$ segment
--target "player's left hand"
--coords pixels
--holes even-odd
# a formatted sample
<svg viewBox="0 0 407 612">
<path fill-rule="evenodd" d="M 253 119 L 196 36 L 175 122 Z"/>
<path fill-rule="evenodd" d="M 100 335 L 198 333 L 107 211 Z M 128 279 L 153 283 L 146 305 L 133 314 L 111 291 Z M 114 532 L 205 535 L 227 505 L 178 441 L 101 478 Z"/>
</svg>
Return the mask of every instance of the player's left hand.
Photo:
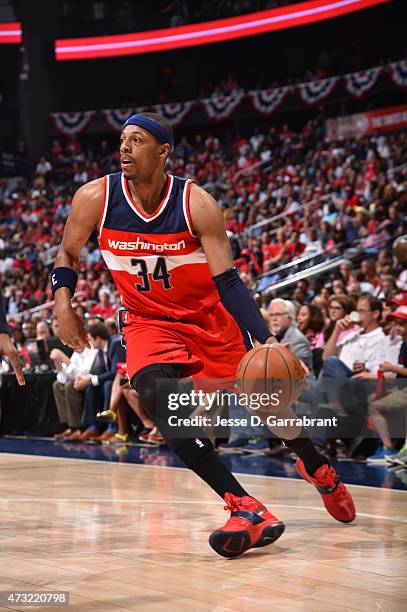
<svg viewBox="0 0 407 612">
<path fill-rule="evenodd" d="M 22 365 L 19 355 L 9 335 L 4 333 L 0 335 L 0 357 L 4 356 L 8 358 L 11 364 L 16 375 L 17 381 L 20 386 L 25 385 L 25 382 Z"/>
<path fill-rule="evenodd" d="M 273 336 L 272 335 L 268 337 L 264 343 L 265 344 L 270 344 L 279 343 L 277 339 Z"/>
<path fill-rule="evenodd" d="M 279 343 L 275 336 L 269 336 L 266 340 L 264 344 L 273 344 L 275 343 L 280 344 L 285 348 L 290 349 L 291 343 L 288 342 L 284 343 Z"/>
<path fill-rule="evenodd" d="M 58 311 L 56 316 L 58 321 L 59 329 L 59 336 L 62 342 L 77 352 L 81 352 L 86 348 L 91 348 L 85 328 L 82 320 L 70 305 L 68 308 Z"/>
</svg>

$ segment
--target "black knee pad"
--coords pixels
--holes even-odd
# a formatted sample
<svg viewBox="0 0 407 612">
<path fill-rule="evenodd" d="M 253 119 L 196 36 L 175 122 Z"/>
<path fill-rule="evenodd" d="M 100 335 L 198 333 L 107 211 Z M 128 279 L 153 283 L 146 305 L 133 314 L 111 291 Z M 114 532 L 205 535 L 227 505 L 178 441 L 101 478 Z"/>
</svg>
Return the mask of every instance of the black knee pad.
<svg viewBox="0 0 407 612">
<path fill-rule="evenodd" d="M 194 462 L 201 458 L 209 452 L 213 452 L 213 444 L 203 435 L 199 437 L 183 438 L 172 437 L 168 428 L 168 418 L 171 413 L 167 410 L 168 406 L 167 392 L 186 391 L 191 389 L 191 383 L 189 382 L 178 385 L 182 366 L 169 364 L 155 364 L 142 369 L 132 378 L 131 384 L 139 395 L 141 404 L 148 414 L 155 422 L 169 446 L 180 459 L 189 467 L 193 466 Z"/>
<path fill-rule="evenodd" d="M 157 421 L 158 413 L 158 404 L 165 394 L 165 386 L 167 381 L 172 390 L 176 389 L 181 370 L 181 366 L 174 364 L 154 364 L 144 368 L 135 374 L 131 381 L 131 385 L 137 392 L 139 396 L 141 404 L 149 416 L 155 421 Z"/>
</svg>

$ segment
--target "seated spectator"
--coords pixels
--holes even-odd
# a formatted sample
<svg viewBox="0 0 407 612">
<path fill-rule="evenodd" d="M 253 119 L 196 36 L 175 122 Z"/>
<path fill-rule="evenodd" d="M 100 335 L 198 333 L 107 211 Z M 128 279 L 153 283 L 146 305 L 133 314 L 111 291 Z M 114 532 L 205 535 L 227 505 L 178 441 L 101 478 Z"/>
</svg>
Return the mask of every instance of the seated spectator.
<svg viewBox="0 0 407 612">
<path fill-rule="evenodd" d="M 105 324 L 108 330 L 111 337 L 118 337 L 121 339 L 116 319 L 114 317 L 110 317 L 105 320 Z"/>
<path fill-rule="evenodd" d="M 336 323 L 347 315 L 349 315 L 354 309 L 354 303 L 351 297 L 344 295 L 335 295 L 329 297 L 328 306 L 329 322 L 324 331 L 324 343 L 327 345 L 324 350 L 323 359 L 325 359 L 332 354 L 334 354 L 334 346 L 336 346 L 336 341 L 341 341 L 346 334 L 357 327 L 355 325 L 346 330 L 341 331 L 337 338 L 335 339 L 335 343 L 331 343 L 328 348 L 327 343 L 333 333 Z"/>
<path fill-rule="evenodd" d="M 393 294 L 397 293 L 397 288 L 395 278 L 390 274 L 382 274 L 379 278 L 379 286 L 375 289 L 374 295 L 378 298 L 383 300 L 385 299 L 389 299 Z"/>
<path fill-rule="evenodd" d="M 319 307 L 322 313 L 324 321 L 324 330 L 327 328 L 330 323 L 328 308 L 329 310 L 329 301 L 324 298 L 320 296 L 316 296 L 312 299 L 311 303 Z M 325 333 L 324 335 L 324 344 L 325 342 Z"/>
<path fill-rule="evenodd" d="M 358 330 L 350 332 L 351 328 L 356 324 L 348 315 L 341 319 L 337 320 L 333 331 L 324 351 L 324 358 L 323 375 L 334 377 L 350 377 L 364 373 L 372 373 L 376 374 L 379 364 L 386 359 L 386 337 L 380 325 L 380 321 L 383 307 L 381 301 L 369 294 L 362 294 L 358 300 L 356 310 L 359 316 L 358 326 L 360 326 Z M 344 330 L 349 332 L 339 343 L 339 337 Z"/>
<path fill-rule="evenodd" d="M 335 295 L 345 295 L 347 294 L 347 290 L 342 279 L 337 279 L 332 280 L 332 290 Z"/>
<path fill-rule="evenodd" d="M 114 380 L 112 390 L 109 410 L 98 414 L 97 417 L 98 422 L 110 422 L 117 423 L 118 429 L 116 433 L 113 433 L 110 439 L 105 439 L 104 442 L 108 444 L 126 444 L 129 439 L 129 406 L 133 411 L 141 427 L 138 433 L 138 440 L 143 435 L 143 442 L 147 441 L 151 433 L 155 426 L 153 421 L 149 417 L 141 406 L 137 392 L 130 386 L 127 376 L 125 365 L 122 370 L 120 368 Z"/>
<path fill-rule="evenodd" d="M 306 231 L 306 236 L 307 238 L 304 251 L 303 252 L 304 256 L 307 255 L 313 255 L 318 253 L 322 251 L 322 246 L 321 242 L 318 237 L 317 231 L 313 227 L 309 227 Z"/>
<path fill-rule="evenodd" d="M 261 238 L 261 249 L 263 258 L 263 262 L 267 261 L 267 260 L 271 259 L 272 255 L 272 251 L 270 249 L 271 241 L 271 237 L 269 233 L 267 232 L 263 232 Z"/>
<path fill-rule="evenodd" d="M 54 348 L 58 349 L 62 352 L 69 357 L 72 355 L 72 349 L 69 347 L 63 344 L 58 335 L 59 331 L 57 319 L 54 317 L 51 324 L 51 328 L 47 321 L 41 321 L 37 323 L 36 328 L 37 339 L 44 340 L 46 349 L 48 355 Z"/>
<path fill-rule="evenodd" d="M 379 225 L 376 232 L 367 235 L 364 239 L 362 243 L 362 247 L 370 254 L 377 254 L 379 250 L 386 246 L 392 238 L 391 230 L 392 222 L 388 219 L 384 219 Z"/>
<path fill-rule="evenodd" d="M 363 275 L 363 282 L 368 283 L 374 287 L 378 286 L 380 281 L 376 271 L 376 268 L 374 260 L 370 258 L 366 258 L 361 262 L 360 269 Z M 366 292 L 370 290 L 362 286 L 362 291 Z"/>
<path fill-rule="evenodd" d="M 74 388 L 75 378 L 78 376 L 85 376 L 89 374 L 91 370 L 97 354 L 97 350 L 86 348 L 80 352 L 74 351 L 70 358 L 58 348 L 53 348 L 50 353 L 50 357 L 54 364 L 57 374 L 57 379 L 53 384 L 53 391 L 58 413 L 60 423 L 66 425 L 65 429 L 62 433 L 55 436 L 55 439 L 62 440 L 72 435 L 81 433 L 80 426 L 84 400 L 84 393 Z"/>
<path fill-rule="evenodd" d="M 347 286 L 350 281 L 352 272 L 354 271 L 354 266 L 351 260 L 346 260 L 340 265 L 339 269 L 340 275 L 343 281 L 344 286 L 347 287 Z"/>
<path fill-rule="evenodd" d="M 365 284 L 364 289 L 362 291 L 363 274 L 359 271 L 356 270 L 351 272 L 348 281 L 346 285 L 346 291 L 348 295 L 352 296 L 357 296 L 363 293 L 368 292 L 373 294 L 375 290 L 372 285 Z"/>
<path fill-rule="evenodd" d="M 255 255 L 248 249 L 243 249 L 241 252 L 241 257 L 234 261 L 237 266 L 238 266 L 240 274 L 247 274 L 253 276 L 258 276 L 256 275 L 262 272 L 261 267 L 257 261 Z"/>
<path fill-rule="evenodd" d="M 92 325 L 100 323 L 104 324 L 104 322 L 103 318 L 99 315 L 92 315 L 88 313 L 86 313 L 84 317 L 86 322 L 86 328 L 89 329 Z"/>
<path fill-rule="evenodd" d="M 99 428 L 96 422 L 96 413 L 109 409 L 112 386 L 117 372 L 117 364 L 126 361 L 125 350 L 119 339 L 110 337 L 107 327 L 102 323 L 95 323 L 89 327 L 88 332 L 89 341 L 92 347 L 97 350 L 97 356 L 96 363 L 89 374 L 76 376 L 74 383 L 74 390 L 85 392 L 85 400 L 82 418 L 82 423 L 86 428 L 74 441 L 85 442 L 89 440 L 97 440 L 101 442 Z M 112 432 L 112 428 L 108 429 L 107 438 Z"/>
<path fill-rule="evenodd" d="M 297 311 L 303 304 L 305 304 L 307 300 L 307 296 L 306 292 L 303 287 L 297 286 L 295 287 L 293 294 L 293 298 L 292 300 L 294 305 Z"/>
<path fill-rule="evenodd" d="M 303 304 L 300 308 L 297 315 L 297 322 L 298 328 L 305 336 L 308 340 L 312 349 L 322 348 L 324 345 L 324 341 L 323 330 L 325 325 L 323 313 L 319 307 L 313 304 Z"/>
<path fill-rule="evenodd" d="M 322 368 L 322 352 L 324 344 L 324 339 L 323 330 L 325 326 L 325 319 L 322 311 L 316 304 L 303 304 L 300 308 L 297 315 L 297 321 L 298 329 L 305 335 L 309 342 L 312 350 L 313 366 L 313 372 L 317 378 Z"/>
<path fill-rule="evenodd" d="M 371 380 L 376 378 L 380 363 L 386 360 L 387 339 L 380 325 L 382 310 L 382 303 L 370 294 L 363 294 L 358 300 L 356 310 L 359 316 L 359 322 L 360 328 L 347 334 L 342 341 L 338 342 L 339 335 L 353 326 L 354 322 L 348 315 L 336 322 L 333 332 L 324 351 L 324 360 L 320 377 L 313 398 L 314 403 L 319 406 L 326 401 L 337 409 L 343 409 L 348 417 L 343 421 L 346 432 L 337 433 L 336 437 L 354 438 L 366 423 L 368 407 L 367 400 L 369 393 L 373 392 L 376 383 Z M 326 352 L 330 355 L 325 359 Z"/>
<path fill-rule="evenodd" d="M 282 261 L 285 255 L 285 249 L 286 239 L 284 231 L 285 230 L 279 229 L 276 234 L 276 240 L 268 245 L 268 258 L 264 261 L 263 265 L 264 271 L 267 271 L 273 269 L 273 267 L 277 267 Z"/>
<path fill-rule="evenodd" d="M 36 326 L 34 322 L 30 320 L 26 321 L 25 320 L 23 324 L 22 325 L 22 331 L 24 335 L 25 340 L 31 339 L 35 339 L 37 337 Z"/>
<path fill-rule="evenodd" d="M 36 339 L 43 343 L 43 348 L 41 347 L 38 352 L 44 352 L 44 357 L 48 366 L 51 367 L 52 363 L 52 359 L 50 357 L 50 353 L 54 348 L 65 354 L 69 359 L 73 352 L 71 348 L 63 344 L 57 336 L 51 335 L 51 327 L 47 321 L 39 321 L 36 326 Z M 56 320 L 53 324 L 53 329 L 58 330 L 58 326 Z"/>
<path fill-rule="evenodd" d="M 86 264 L 88 267 L 93 268 L 99 264 L 101 259 L 101 253 L 99 248 L 97 248 L 96 244 L 90 241 L 87 246 L 87 253 L 84 253 Z"/>
<path fill-rule="evenodd" d="M 111 296 L 110 292 L 102 289 L 99 293 L 99 303 L 91 309 L 91 315 L 100 315 L 104 319 L 114 316 L 115 309 L 114 305 L 110 301 Z"/>
<path fill-rule="evenodd" d="M 36 173 L 39 175 L 43 176 L 48 174 L 52 170 L 52 166 L 50 162 L 47 160 L 45 156 L 42 156 L 36 167 Z"/>
<path fill-rule="evenodd" d="M 271 331 L 279 342 L 290 344 L 290 349 L 299 359 L 303 361 L 312 373 L 312 353 L 310 343 L 304 335 L 298 328 L 295 323 L 296 317 L 295 309 L 293 305 L 290 301 L 279 298 L 275 298 L 270 302 L 268 310 L 269 311 L 271 324 L 270 327 Z"/>
<path fill-rule="evenodd" d="M 393 363 L 387 360 L 380 364 L 380 369 L 384 374 L 386 381 L 393 379 L 396 384 L 390 387 L 385 395 L 378 397 L 373 393 L 369 398 L 369 413 L 374 423 L 382 443 L 373 455 L 367 458 L 367 462 L 378 463 L 385 463 L 388 457 L 390 465 L 396 458 L 396 463 L 399 461 L 407 467 L 407 437 L 404 446 L 397 453 L 389 430 L 388 421 L 395 411 L 402 411 L 407 417 L 407 306 L 401 306 L 389 317 L 396 322 L 396 332 L 403 338 L 399 353 L 398 363 Z M 407 435 L 407 421 L 404 435 Z"/>
<path fill-rule="evenodd" d="M 45 321 L 41 321 L 37 323 L 36 328 L 36 338 L 41 340 L 48 341 L 51 336 L 51 329 L 49 324 Z"/>
<path fill-rule="evenodd" d="M 284 248 L 284 257 L 289 261 L 301 256 L 304 252 L 305 248 L 304 244 L 300 242 L 299 237 L 299 231 L 293 231 L 288 239 L 285 243 Z"/>
<path fill-rule="evenodd" d="M 314 296 L 314 292 L 310 289 L 310 284 L 307 278 L 301 278 L 303 279 L 298 280 L 296 284 L 296 288 L 301 288 L 304 290 L 306 297 L 307 302 L 309 302 L 312 300 Z"/>
</svg>

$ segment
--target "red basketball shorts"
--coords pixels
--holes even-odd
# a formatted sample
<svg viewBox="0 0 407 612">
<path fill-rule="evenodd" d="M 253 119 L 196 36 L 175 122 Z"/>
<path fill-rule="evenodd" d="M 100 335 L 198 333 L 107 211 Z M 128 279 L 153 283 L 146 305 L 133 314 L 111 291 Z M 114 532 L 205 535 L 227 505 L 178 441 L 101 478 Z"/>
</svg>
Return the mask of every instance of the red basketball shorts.
<svg viewBox="0 0 407 612">
<path fill-rule="evenodd" d="M 158 318 L 149 318 L 129 313 L 128 322 L 123 331 L 126 343 L 128 375 L 130 379 L 144 367 L 155 364 L 183 364 L 182 378 L 190 377 L 212 379 L 234 379 L 239 362 L 247 351 L 240 328 L 220 302 L 214 306 L 202 310 L 190 316 L 188 321 L 170 321 Z"/>
</svg>

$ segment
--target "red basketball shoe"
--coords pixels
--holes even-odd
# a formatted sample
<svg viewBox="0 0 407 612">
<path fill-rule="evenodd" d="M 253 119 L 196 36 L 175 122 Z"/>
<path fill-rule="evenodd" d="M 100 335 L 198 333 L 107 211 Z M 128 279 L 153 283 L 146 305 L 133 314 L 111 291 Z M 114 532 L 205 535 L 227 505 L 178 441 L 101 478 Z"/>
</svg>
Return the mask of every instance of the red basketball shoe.
<svg viewBox="0 0 407 612">
<path fill-rule="evenodd" d="M 231 511 L 231 516 L 224 526 L 212 532 L 209 539 L 210 546 L 219 554 L 228 558 L 237 557 L 250 548 L 261 547 L 272 543 L 280 537 L 285 529 L 285 525 L 273 515 L 255 498 L 248 496 L 238 497 L 228 492 L 224 498 L 226 503 L 225 510 Z"/>
<path fill-rule="evenodd" d="M 351 496 L 332 466 L 325 464 L 318 468 L 312 477 L 306 471 L 304 465 L 301 459 L 297 457 L 296 469 L 300 476 L 305 480 L 313 484 L 320 493 L 325 506 L 330 515 L 334 517 L 338 521 L 346 523 L 353 521 L 356 515 L 354 504 Z"/>
</svg>

